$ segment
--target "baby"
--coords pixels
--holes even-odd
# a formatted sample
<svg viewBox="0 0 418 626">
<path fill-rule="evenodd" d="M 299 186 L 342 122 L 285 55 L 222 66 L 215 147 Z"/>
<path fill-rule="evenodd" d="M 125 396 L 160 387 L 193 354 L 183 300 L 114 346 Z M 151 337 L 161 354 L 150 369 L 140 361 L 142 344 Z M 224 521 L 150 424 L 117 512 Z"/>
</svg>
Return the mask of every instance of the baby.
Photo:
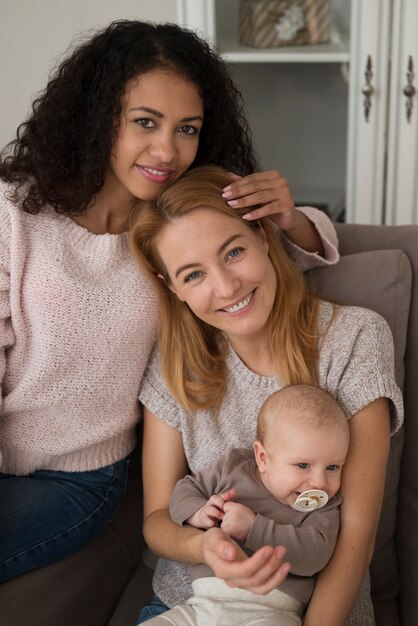
<svg viewBox="0 0 418 626">
<path fill-rule="evenodd" d="M 148 620 L 150 625 L 202 626 L 281 625 L 301 625 L 301 617 L 312 594 L 316 575 L 329 561 L 335 546 L 339 525 L 339 509 L 342 499 L 338 492 L 349 442 L 349 431 L 346 417 L 334 398 L 324 390 L 311 385 L 300 384 L 286 387 L 272 394 L 262 405 L 258 418 L 256 439 L 252 450 L 232 449 L 211 467 L 179 481 L 174 489 L 170 503 L 170 513 L 175 523 L 207 529 L 218 525 L 239 543 L 248 554 L 265 545 L 284 545 L 288 551 L 286 557 L 292 567 L 287 579 L 276 589 L 265 595 L 257 595 L 248 591 L 230 587 L 216 577 L 207 565 L 201 564 L 191 567 L 193 595 L 184 606 L 176 607 L 158 617 Z"/>
</svg>

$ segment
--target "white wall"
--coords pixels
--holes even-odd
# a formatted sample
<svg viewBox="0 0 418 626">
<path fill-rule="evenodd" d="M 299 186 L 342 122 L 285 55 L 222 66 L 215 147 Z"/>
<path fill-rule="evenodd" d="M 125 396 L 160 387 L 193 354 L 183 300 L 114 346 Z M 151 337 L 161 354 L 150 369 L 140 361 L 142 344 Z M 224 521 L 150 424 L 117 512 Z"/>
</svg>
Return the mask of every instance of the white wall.
<svg viewBox="0 0 418 626">
<path fill-rule="evenodd" d="M 176 0 L 0 0 L 0 148 L 14 138 L 17 126 L 23 121 L 29 112 L 31 102 L 36 94 L 44 88 L 50 71 L 71 44 L 74 38 L 89 30 L 101 27 L 116 19 L 132 18 L 156 21 L 176 21 Z"/>
</svg>

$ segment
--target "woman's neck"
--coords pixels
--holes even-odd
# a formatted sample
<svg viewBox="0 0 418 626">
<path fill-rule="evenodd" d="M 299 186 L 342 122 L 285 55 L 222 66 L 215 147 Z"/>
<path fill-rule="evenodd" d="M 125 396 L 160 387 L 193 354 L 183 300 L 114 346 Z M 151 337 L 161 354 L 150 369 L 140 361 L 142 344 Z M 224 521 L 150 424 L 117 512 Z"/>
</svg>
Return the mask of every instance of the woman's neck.
<svg viewBox="0 0 418 626">
<path fill-rule="evenodd" d="M 125 214 L 127 215 L 121 215 L 116 210 L 113 214 L 111 210 L 105 215 L 99 208 L 96 212 L 95 207 L 90 207 L 85 213 L 72 217 L 76 222 L 94 234 L 120 234 L 126 232 L 128 229 L 128 220 L 130 211 Z"/>
<path fill-rule="evenodd" d="M 231 346 L 236 353 L 246 366 L 248 368 L 255 373 L 264 376 L 274 376 L 278 374 L 273 359 L 270 347 L 267 341 L 258 339 L 256 340 L 248 339 L 250 340 L 238 340 L 228 337 Z"/>
<path fill-rule="evenodd" d="M 90 206 L 84 213 L 73 217 L 76 222 L 90 231 L 95 234 L 121 234 L 128 230 L 129 217 L 133 208 L 138 200 L 135 198 L 124 189 L 112 189 L 112 186 L 106 181 L 102 188 L 95 197 Z"/>
</svg>

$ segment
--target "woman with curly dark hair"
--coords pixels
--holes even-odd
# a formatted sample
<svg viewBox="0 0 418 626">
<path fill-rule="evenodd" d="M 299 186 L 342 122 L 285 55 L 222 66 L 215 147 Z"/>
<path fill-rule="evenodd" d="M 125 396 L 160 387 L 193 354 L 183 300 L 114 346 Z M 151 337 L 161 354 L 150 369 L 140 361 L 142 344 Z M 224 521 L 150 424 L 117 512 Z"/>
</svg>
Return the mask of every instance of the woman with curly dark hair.
<svg viewBox="0 0 418 626">
<path fill-rule="evenodd" d="M 18 128 L 17 138 L 2 151 L 0 161 L 0 500 L 0 582 L 69 555 L 83 546 L 109 523 L 124 494 L 129 456 L 136 444 L 136 428 L 139 418 L 138 389 L 156 334 L 158 307 L 153 287 L 131 259 L 127 234 L 129 217 L 138 199 L 151 200 L 189 168 L 214 162 L 233 172 L 223 194 L 232 207 L 249 207 L 248 220 L 271 214 L 287 236 L 288 246 L 309 265 L 331 262 L 337 257 L 332 226 L 314 210 L 295 210 L 287 184 L 278 172 L 258 172 L 240 96 L 219 56 L 193 32 L 171 25 L 118 20 L 83 43 L 58 67 L 43 93 L 35 100 L 30 118 Z M 317 250 L 324 250 L 329 260 L 320 259 Z"/>
</svg>

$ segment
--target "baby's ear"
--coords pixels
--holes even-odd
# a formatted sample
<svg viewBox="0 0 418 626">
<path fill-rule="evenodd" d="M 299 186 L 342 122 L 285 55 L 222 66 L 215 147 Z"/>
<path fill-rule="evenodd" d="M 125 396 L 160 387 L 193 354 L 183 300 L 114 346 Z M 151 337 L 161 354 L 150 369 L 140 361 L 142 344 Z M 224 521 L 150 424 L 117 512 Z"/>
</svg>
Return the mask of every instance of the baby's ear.
<svg viewBox="0 0 418 626">
<path fill-rule="evenodd" d="M 266 470 L 266 452 L 264 447 L 261 442 L 256 440 L 253 445 L 254 454 L 257 465 L 260 473 L 264 473 Z"/>
</svg>

